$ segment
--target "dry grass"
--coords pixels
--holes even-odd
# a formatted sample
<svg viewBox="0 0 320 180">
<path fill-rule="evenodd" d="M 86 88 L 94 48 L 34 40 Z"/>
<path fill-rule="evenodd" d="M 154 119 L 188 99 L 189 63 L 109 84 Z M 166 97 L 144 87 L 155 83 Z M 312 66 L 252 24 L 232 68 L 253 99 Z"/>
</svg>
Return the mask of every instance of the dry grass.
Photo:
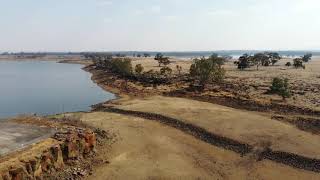
<svg viewBox="0 0 320 180">
<path fill-rule="evenodd" d="M 226 82 L 232 84 L 236 84 L 243 89 L 237 93 L 249 98 L 267 102 L 278 102 L 282 103 L 282 98 L 279 96 L 266 94 L 266 91 L 271 84 L 273 78 L 278 77 L 288 78 L 291 88 L 293 91 L 293 97 L 288 99 L 285 103 L 292 105 L 313 109 L 320 110 L 320 57 L 316 57 L 310 62 L 306 64 L 306 69 L 296 69 L 292 67 L 286 67 L 285 63 L 293 59 L 283 59 L 274 66 L 266 67 L 260 67 L 258 72 L 255 67 L 242 71 L 238 70 L 236 66 L 231 62 L 227 62 L 224 66 L 227 71 L 226 74 Z M 154 70 L 159 70 L 157 62 L 151 58 L 145 58 L 141 59 L 135 58 L 132 65 L 142 64 L 146 71 L 153 69 Z M 172 59 L 173 63 L 168 66 L 173 69 L 173 72 L 177 74 L 176 65 L 182 66 L 183 72 L 187 73 L 191 65 L 192 61 L 181 60 L 177 59 Z"/>
<path fill-rule="evenodd" d="M 115 105 L 115 107 L 120 109 L 138 111 L 159 114 L 177 119 L 203 128 L 213 133 L 252 145 L 261 144 L 261 142 L 270 142 L 273 150 L 288 152 L 293 153 L 312 158 L 316 158 L 320 159 L 320 136 L 315 135 L 298 129 L 295 126 L 271 119 L 270 115 L 254 112 L 239 110 L 218 105 L 180 98 L 173 98 L 157 96 L 141 99 L 137 99 L 126 101 L 121 101 L 121 105 Z"/>
</svg>

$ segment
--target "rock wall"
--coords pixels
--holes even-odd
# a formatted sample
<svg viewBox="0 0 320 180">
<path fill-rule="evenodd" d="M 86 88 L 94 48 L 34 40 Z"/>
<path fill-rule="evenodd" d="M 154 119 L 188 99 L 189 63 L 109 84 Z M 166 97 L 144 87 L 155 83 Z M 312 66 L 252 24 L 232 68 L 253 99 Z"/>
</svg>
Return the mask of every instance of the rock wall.
<svg viewBox="0 0 320 180">
<path fill-rule="evenodd" d="M 43 179 L 44 176 L 51 176 L 49 175 L 61 170 L 72 161 L 78 159 L 85 158 L 90 154 L 94 153 L 96 145 L 96 136 L 94 132 L 88 129 L 71 127 L 69 127 L 56 133 L 53 138 L 55 143 L 48 146 L 38 154 L 33 154 L 32 157 L 22 157 L 25 155 L 23 153 L 15 155 L 15 160 L 8 159 L 5 161 L 12 161 L 9 163 L 4 162 L 4 165 L 0 169 L 0 180 L 10 180 L 39 179 Z"/>
</svg>

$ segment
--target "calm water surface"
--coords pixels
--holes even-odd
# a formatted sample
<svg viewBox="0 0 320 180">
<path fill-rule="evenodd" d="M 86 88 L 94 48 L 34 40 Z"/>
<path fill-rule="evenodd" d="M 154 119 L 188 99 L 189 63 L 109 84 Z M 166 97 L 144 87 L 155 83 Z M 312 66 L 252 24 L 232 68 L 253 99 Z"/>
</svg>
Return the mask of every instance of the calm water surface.
<svg viewBox="0 0 320 180">
<path fill-rule="evenodd" d="M 67 64 L 62 64 L 54 62 L 34 61 L 22 62 L 0 61 L 0 118 L 10 117 L 22 114 L 32 114 L 34 113 L 44 115 L 60 113 L 65 112 L 84 111 L 90 110 L 91 105 L 115 98 L 113 94 L 106 92 L 92 82 L 90 73 L 86 72 L 81 69 L 83 65 Z"/>
</svg>

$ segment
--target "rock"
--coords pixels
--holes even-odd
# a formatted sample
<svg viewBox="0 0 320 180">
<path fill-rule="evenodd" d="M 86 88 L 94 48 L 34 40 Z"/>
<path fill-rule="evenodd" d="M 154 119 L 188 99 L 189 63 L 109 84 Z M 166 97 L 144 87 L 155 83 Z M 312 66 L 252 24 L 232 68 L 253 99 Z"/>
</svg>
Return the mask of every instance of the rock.
<svg viewBox="0 0 320 180">
<path fill-rule="evenodd" d="M 11 174 L 10 176 L 9 172 L 0 172 L 0 180 L 11 180 Z"/>
<path fill-rule="evenodd" d="M 9 173 L 11 176 L 11 180 L 18 180 L 31 179 L 32 177 L 27 173 L 26 169 L 22 166 L 17 166 L 19 167 L 14 167 L 11 169 L 10 169 Z"/>
<path fill-rule="evenodd" d="M 50 172 L 51 173 L 62 170 L 65 166 L 65 163 L 69 160 L 73 160 L 82 158 L 91 153 L 95 152 L 96 142 L 96 136 L 94 132 L 88 129 L 70 127 L 66 129 L 55 134 L 54 138 L 60 142 L 53 145 L 49 148 L 42 152 L 42 154 L 38 154 L 33 157 L 29 157 L 25 160 L 18 161 L 14 167 L 7 167 L 7 169 L 0 169 L 0 180 L 13 180 L 36 179 L 42 179 L 45 174 L 50 176 Z M 72 173 L 76 176 L 86 176 L 88 173 L 80 168 L 76 168 Z"/>
</svg>

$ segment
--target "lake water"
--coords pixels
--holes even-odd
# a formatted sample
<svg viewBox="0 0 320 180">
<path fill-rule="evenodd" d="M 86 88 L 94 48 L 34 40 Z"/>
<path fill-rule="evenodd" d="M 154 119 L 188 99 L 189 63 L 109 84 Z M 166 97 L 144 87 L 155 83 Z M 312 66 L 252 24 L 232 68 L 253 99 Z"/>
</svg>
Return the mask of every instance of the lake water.
<svg viewBox="0 0 320 180">
<path fill-rule="evenodd" d="M 62 64 L 54 62 L 36 61 L 18 62 L 0 61 L 0 118 L 15 116 L 22 114 L 35 114 L 45 115 L 61 113 L 65 112 L 84 111 L 90 110 L 90 106 L 102 102 L 115 98 L 116 96 L 103 90 L 91 81 L 91 74 L 82 70 L 83 65 L 71 64 Z"/>
</svg>

